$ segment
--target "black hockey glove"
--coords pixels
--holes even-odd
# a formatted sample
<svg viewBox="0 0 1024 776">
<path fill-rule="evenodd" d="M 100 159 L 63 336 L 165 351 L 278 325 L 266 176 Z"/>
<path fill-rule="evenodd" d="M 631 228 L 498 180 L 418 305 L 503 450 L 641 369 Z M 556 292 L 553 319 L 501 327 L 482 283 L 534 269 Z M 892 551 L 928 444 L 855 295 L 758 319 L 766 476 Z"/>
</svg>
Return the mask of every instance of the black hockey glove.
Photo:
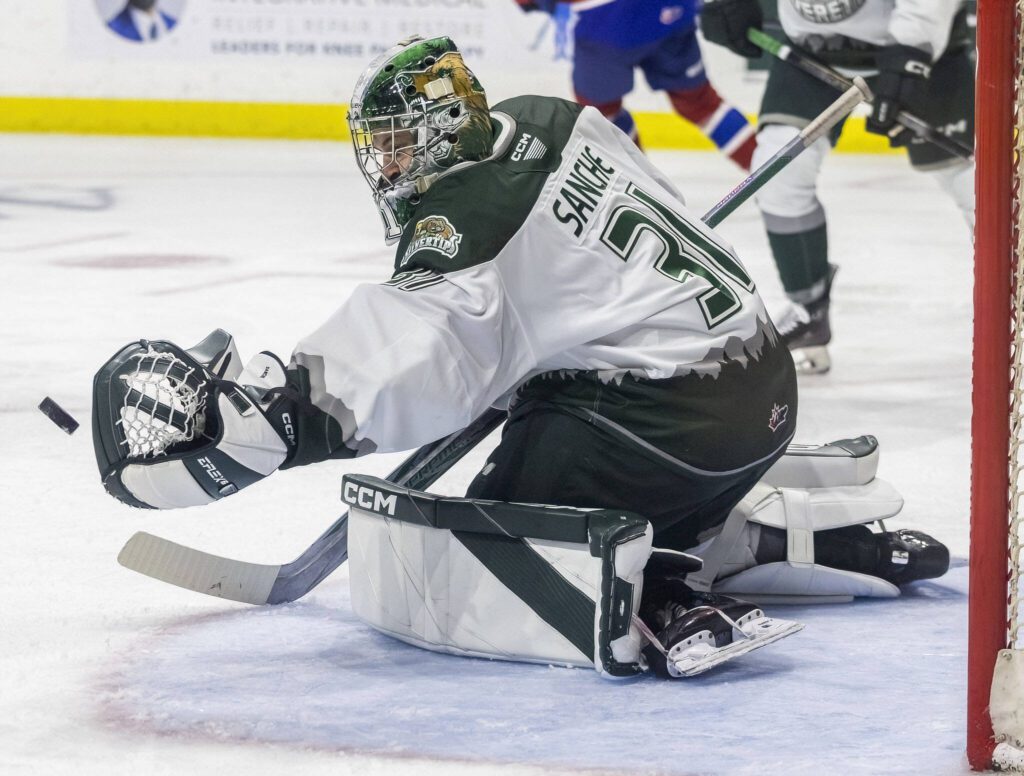
<svg viewBox="0 0 1024 776">
<path fill-rule="evenodd" d="M 758 0 L 705 0 L 701 14 L 701 29 L 704 37 L 707 41 L 724 46 L 744 57 L 754 59 L 761 55 L 761 49 L 747 39 L 747 28 L 763 29 L 763 13 Z"/>
<path fill-rule="evenodd" d="M 555 6 L 558 0 L 514 0 L 523 12 L 539 11 L 543 11 L 550 14 L 554 14 Z"/>
<path fill-rule="evenodd" d="M 873 110 L 866 123 L 866 129 L 870 132 L 887 136 L 891 145 L 895 147 L 908 145 L 914 134 L 897 123 L 897 115 L 904 110 L 915 113 L 925 101 L 928 81 L 931 71 L 931 58 L 925 51 L 909 46 L 896 44 L 884 48 L 880 51 L 877 60 L 880 72 L 874 90 Z"/>
</svg>

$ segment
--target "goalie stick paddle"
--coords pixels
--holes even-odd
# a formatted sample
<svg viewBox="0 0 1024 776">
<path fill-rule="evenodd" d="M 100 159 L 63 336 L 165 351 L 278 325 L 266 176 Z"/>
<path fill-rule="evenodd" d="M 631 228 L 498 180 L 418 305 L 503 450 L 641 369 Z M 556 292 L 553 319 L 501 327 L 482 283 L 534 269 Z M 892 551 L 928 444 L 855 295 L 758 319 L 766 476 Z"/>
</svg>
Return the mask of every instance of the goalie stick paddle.
<svg viewBox="0 0 1024 776">
<path fill-rule="evenodd" d="M 281 565 L 260 564 L 226 558 L 190 548 L 145 532 L 135 533 L 118 554 L 118 562 L 123 566 L 144 575 L 197 592 L 254 605 L 288 603 L 303 597 L 347 559 L 347 511 L 295 560 Z M 419 449 L 388 476 L 388 480 L 407 487 L 420 490 L 430 486 L 496 428 L 505 418 L 505 411 L 490 408 L 463 430 Z"/>
<path fill-rule="evenodd" d="M 794 66 L 815 78 L 841 91 L 849 89 L 854 81 L 844 76 L 800 50 L 781 42 L 759 30 L 750 27 L 747 31 L 747 38 L 753 43 L 767 53 Z M 943 134 L 925 121 L 906 111 L 900 111 L 895 120 L 901 125 L 923 139 L 962 159 L 973 161 L 974 155 L 971 148 L 958 141 Z"/>
<path fill-rule="evenodd" d="M 173 585 L 209 595 L 255 605 L 290 603 L 307 594 L 347 559 L 347 511 L 295 560 L 281 565 L 260 564 L 226 558 L 191 548 L 145 532 L 135 533 L 118 554 L 118 562 L 126 568 Z M 871 97 L 866 85 L 859 77 L 853 86 L 788 144 L 741 183 L 701 219 L 713 228 L 734 211 L 816 139 L 825 133 L 861 101 Z M 428 488 L 503 421 L 506 412 L 490 408 L 463 430 L 437 442 L 422 447 L 387 477 L 389 481 L 417 490 Z"/>
</svg>

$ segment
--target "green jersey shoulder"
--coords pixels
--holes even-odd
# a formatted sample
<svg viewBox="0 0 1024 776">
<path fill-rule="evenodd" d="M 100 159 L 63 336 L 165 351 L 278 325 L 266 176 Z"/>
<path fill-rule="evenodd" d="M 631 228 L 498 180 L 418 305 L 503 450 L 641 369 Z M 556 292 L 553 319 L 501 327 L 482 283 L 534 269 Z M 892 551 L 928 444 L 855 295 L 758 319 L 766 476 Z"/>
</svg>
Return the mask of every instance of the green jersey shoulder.
<svg viewBox="0 0 1024 776">
<path fill-rule="evenodd" d="M 520 229 L 532 210 L 550 174 L 560 167 L 563 148 L 570 138 L 581 109 L 578 105 L 558 98 L 527 96 L 504 101 L 492 107 L 492 115 L 496 136 L 494 153 L 489 159 L 456 167 L 439 178 L 425 194 L 405 228 L 397 247 L 394 270 L 396 274 L 422 269 L 442 274 L 467 268 L 492 260 Z"/>
</svg>

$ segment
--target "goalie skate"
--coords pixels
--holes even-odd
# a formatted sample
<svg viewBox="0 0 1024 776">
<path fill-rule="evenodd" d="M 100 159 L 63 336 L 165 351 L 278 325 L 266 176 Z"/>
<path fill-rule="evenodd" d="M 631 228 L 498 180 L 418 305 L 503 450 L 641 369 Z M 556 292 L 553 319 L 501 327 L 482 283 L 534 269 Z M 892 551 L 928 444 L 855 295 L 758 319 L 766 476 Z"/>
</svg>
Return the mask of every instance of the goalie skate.
<svg viewBox="0 0 1024 776">
<path fill-rule="evenodd" d="M 752 603 L 725 595 L 688 590 L 675 602 L 667 603 L 656 611 L 646 611 L 648 623 L 663 625 L 656 636 L 648 630 L 644 633 L 650 643 L 645 652 L 649 665 L 660 675 L 671 678 L 695 676 L 730 660 L 798 632 L 804 626 L 796 622 L 766 617 L 762 609 Z"/>
<path fill-rule="evenodd" d="M 755 609 L 731 623 L 731 642 L 718 646 L 719 637 L 710 629 L 701 630 L 669 648 L 666 658 L 667 673 L 673 677 L 693 677 L 735 658 L 799 632 L 804 626 L 798 622 L 766 617 L 760 609 Z"/>
</svg>

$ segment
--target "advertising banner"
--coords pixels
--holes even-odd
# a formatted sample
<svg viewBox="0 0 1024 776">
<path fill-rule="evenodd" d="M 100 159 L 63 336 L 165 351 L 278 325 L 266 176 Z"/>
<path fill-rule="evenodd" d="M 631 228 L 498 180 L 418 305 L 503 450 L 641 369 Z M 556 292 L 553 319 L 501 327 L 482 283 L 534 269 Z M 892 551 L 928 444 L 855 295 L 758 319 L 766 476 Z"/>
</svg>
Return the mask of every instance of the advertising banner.
<svg viewBox="0 0 1024 776">
<path fill-rule="evenodd" d="M 268 61 L 363 66 L 375 54 L 410 34 L 448 35 L 457 41 L 466 58 L 476 62 L 511 55 L 515 60 L 533 52 L 543 61 L 553 59 L 553 46 L 550 40 L 538 51 L 551 20 L 541 13 L 526 18 L 511 0 L 339 0 L 75 0 L 69 3 L 70 52 L 75 58 L 96 59 Z"/>
</svg>

